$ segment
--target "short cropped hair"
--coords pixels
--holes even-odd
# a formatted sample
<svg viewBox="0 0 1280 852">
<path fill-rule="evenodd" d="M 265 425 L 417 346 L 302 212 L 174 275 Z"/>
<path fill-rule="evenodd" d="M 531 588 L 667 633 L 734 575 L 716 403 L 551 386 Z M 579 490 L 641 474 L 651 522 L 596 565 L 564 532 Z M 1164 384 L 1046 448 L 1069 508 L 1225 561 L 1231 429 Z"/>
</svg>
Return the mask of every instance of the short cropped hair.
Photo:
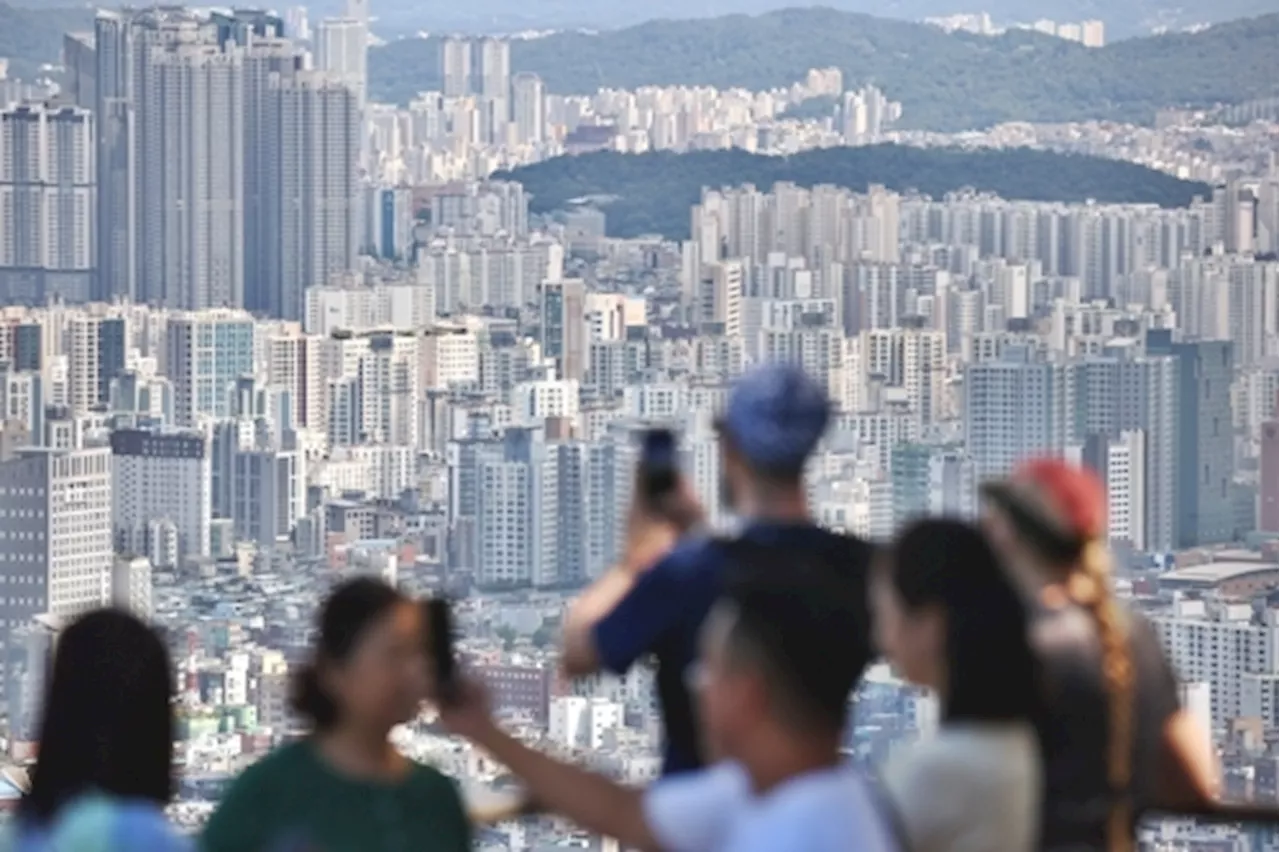
<svg viewBox="0 0 1280 852">
<path fill-rule="evenodd" d="M 820 728 L 824 733 L 838 733 L 844 725 L 850 695 L 865 666 L 865 616 L 851 579 L 837 575 L 824 566 L 791 564 L 770 566 L 773 570 L 747 570 L 729 578 L 721 602 L 734 617 L 725 641 L 729 665 L 757 670 L 768 682 L 774 707 L 782 723 L 796 730 Z"/>
</svg>

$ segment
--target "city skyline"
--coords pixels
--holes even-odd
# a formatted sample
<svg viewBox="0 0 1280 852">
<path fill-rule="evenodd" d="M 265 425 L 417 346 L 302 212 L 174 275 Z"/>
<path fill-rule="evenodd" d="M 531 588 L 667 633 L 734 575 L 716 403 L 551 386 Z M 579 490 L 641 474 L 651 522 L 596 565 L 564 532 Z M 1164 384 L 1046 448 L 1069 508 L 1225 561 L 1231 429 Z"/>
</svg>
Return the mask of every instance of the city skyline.
<svg viewBox="0 0 1280 852">
<path fill-rule="evenodd" d="M 1274 795 L 1279 708 L 1277 588 L 1280 489 L 1280 182 L 1276 109 L 1249 96 L 1194 110 L 1176 101 L 1114 121 L 1004 121 L 958 133 L 919 129 L 894 79 L 867 80 L 817 61 L 787 84 L 752 88 L 662 84 L 551 90 L 543 76 L 515 63 L 519 42 L 487 35 L 443 37 L 430 87 L 399 104 L 379 102 L 369 52 L 385 3 L 348 0 L 319 10 L 205 12 L 174 6 L 100 12 L 92 33 L 67 33 L 59 81 L 0 81 L 0 585 L 7 760 L 24 765 L 35 753 L 45 661 L 64 622 L 114 602 L 163 627 L 177 670 L 178 793 L 168 815 L 187 831 L 201 826 L 230 777 L 300 730 L 288 684 L 310 653 L 315 605 L 340 578 L 375 575 L 411 595 L 446 594 L 456 601 L 462 658 L 492 689 L 495 710 L 518 736 L 632 784 L 647 784 L 661 768 L 657 690 L 649 670 L 569 681 L 559 674 L 556 650 L 568 600 L 611 569 L 624 545 L 641 436 L 655 426 L 674 431 L 679 467 L 715 535 L 734 530 L 717 421 L 735 381 L 760 363 L 797 363 L 829 397 L 830 423 L 804 474 L 808 507 L 816 524 L 881 543 L 921 514 L 977 518 L 981 485 L 1044 453 L 1089 467 L 1104 483 L 1117 596 L 1150 619 L 1178 677 L 1180 698 L 1224 766 L 1224 789 L 1237 798 Z M 888 179 L 761 182 L 693 166 L 708 151 L 725 163 L 894 145 L 941 165 L 961 149 L 999 158 L 1033 147 L 1071 176 L 1085 155 L 1191 190 L 1169 206 L 955 186 L 930 196 Z M 877 763 L 938 727 L 938 698 L 878 664 L 862 680 L 843 747 L 859 762 Z M 432 725 L 405 725 L 392 736 L 404 754 L 438 765 L 466 788 L 501 786 L 504 770 Z M 1178 852 L 1221 842 L 1240 852 L 1270 850 L 1239 829 L 1186 822 L 1140 829 L 1139 849 Z M 1065 55 L 1110 55 L 1111 22 L 1068 14 L 1028 22 Z M 563 826 L 534 817 L 484 829 L 484 848 L 521 849 L 568 842 Z M 673 181 L 612 194 L 586 164 L 625 170 L 656 157 Z M 976 44 L 996 29 L 989 19 L 936 21 Z"/>
</svg>

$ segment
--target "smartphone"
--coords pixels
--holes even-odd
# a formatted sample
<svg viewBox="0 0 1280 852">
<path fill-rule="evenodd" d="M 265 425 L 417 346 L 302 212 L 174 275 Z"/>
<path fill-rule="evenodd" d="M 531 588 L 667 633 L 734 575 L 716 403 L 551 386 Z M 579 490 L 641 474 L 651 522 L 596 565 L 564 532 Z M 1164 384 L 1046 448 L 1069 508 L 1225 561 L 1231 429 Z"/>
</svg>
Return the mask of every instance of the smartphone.
<svg viewBox="0 0 1280 852">
<path fill-rule="evenodd" d="M 453 621 L 451 607 L 447 599 L 440 597 L 433 597 L 426 602 L 426 615 L 428 623 L 428 657 L 432 661 L 437 690 L 442 701 L 450 701 L 455 694 L 457 686 L 458 669 L 455 655 Z"/>
<path fill-rule="evenodd" d="M 640 485 L 645 499 L 650 502 L 655 502 L 676 489 L 678 481 L 678 450 L 674 433 L 666 429 L 651 429 L 643 433 L 640 468 Z"/>
</svg>

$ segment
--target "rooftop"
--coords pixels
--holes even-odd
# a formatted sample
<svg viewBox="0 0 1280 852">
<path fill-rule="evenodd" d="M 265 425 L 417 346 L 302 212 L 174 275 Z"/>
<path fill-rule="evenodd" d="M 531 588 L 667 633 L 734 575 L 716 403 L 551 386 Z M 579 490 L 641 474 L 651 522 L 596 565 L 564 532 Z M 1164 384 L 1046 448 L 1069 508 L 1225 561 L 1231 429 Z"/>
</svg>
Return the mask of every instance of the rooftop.
<svg viewBox="0 0 1280 852">
<path fill-rule="evenodd" d="M 1161 576 L 1161 584 L 1193 585 L 1212 586 L 1228 581 L 1239 579 L 1256 574 L 1272 574 L 1280 583 L 1280 577 L 1277 573 L 1280 569 L 1275 563 L 1267 563 L 1255 561 L 1218 561 L 1192 566 L 1172 571 Z"/>
</svg>

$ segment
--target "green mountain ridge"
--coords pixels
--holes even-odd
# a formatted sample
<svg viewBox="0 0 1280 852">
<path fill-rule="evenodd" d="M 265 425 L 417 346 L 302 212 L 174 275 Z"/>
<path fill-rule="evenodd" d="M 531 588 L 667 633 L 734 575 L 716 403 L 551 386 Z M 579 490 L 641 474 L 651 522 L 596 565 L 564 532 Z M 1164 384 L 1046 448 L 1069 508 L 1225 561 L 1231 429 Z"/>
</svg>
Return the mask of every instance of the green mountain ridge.
<svg viewBox="0 0 1280 852">
<path fill-rule="evenodd" d="M 512 70 L 538 72 L 552 93 L 591 93 L 599 87 L 688 84 L 767 89 L 800 81 L 809 68 L 835 66 L 844 71 L 846 88 L 872 82 L 904 106 L 903 127 L 948 131 L 974 129 L 1012 120 L 1047 122 L 1105 119 L 1148 122 L 1159 108 L 1174 106 L 1207 106 L 1278 95 L 1276 67 L 1280 49 L 1277 14 L 1239 20 L 1198 31 L 1132 39 L 1095 49 L 1030 31 L 1013 31 L 997 37 L 945 32 L 932 26 L 816 7 L 788 9 L 756 16 L 736 15 L 700 20 L 659 20 L 602 34 L 565 33 L 511 43 Z M 375 99 L 405 103 L 420 91 L 439 89 L 439 39 L 398 40 L 370 52 L 370 93 Z"/>
<path fill-rule="evenodd" d="M 1148 122 L 1159 108 L 1174 106 L 1202 107 L 1279 96 L 1276 67 L 1280 60 L 1279 17 L 1275 14 L 1228 22 L 1201 31 L 1131 39 L 1095 49 L 1033 32 L 1013 31 L 996 38 L 945 32 L 928 25 L 815 7 L 695 20 L 659 20 L 599 34 L 568 32 L 512 42 L 512 70 L 541 74 L 551 93 L 591 93 L 601 86 L 635 88 L 645 85 L 684 84 L 767 89 L 799 81 L 810 67 L 841 67 L 848 88 L 872 82 L 904 105 L 903 127 L 945 131 L 981 128 L 1009 120 L 1051 122 L 1102 119 Z M 94 12 L 89 6 L 16 7 L 0 0 L 0 57 L 9 57 L 11 76 L 33 79 L 41 64 L 58 62 L 63 32 L 91 29 Z M 419 92 L 439 88 L 439 39 L 402 39 L 369 51 L 370 93 L 375 100 L 405 103 Z"/>
<path fill-rule="evenodd" d="M 606 213 L 608 234 L 619 238 L 656 234 L 672 239 L 686 239 L 690 233 L 690 207 L 698 202 L 703 188 L 751 184 L 765 191 L 780 181 L 807 187 L 827 183 L 861 192 L 874 183 L 902 193 L 917 191 L 936 198 L 964 189 L 994 193 L 1010 200 L 1154 204 L 1167 207 L 1185 206 L 1196 196 L 1208 196 L 1211 188 L 1205 184 L 1187 181 L 1132 163 L 1094 157 L 1024 149 L 995 150 L 925 149 L 894 145 L 879 145 L 855 148 L 827 148 L 785 157 L 758 155 L 735 149 L 681 154 L 663 152 L 634 155 L 607 152 L 561 157 L 494 175 L 495 179 L 519 181 L 532 196 L 532 212 L 547 213 L 571 207 L 576 199 L 602 196 L 613 200 L 599 206 Z"/>
</svg>

